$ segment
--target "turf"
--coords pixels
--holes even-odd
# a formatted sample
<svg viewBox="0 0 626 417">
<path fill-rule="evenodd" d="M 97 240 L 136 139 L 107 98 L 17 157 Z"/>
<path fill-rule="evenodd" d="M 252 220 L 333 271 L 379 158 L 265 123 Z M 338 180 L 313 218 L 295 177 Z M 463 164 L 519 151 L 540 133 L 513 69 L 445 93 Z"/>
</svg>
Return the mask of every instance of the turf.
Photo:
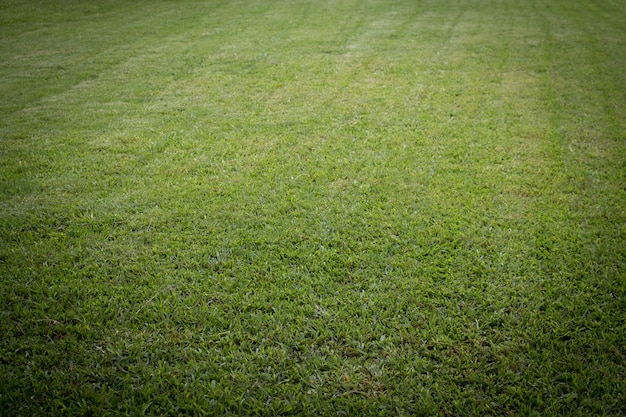
<svg viewBox="0 0 626 417">
<path fill-rule="evenodd" d="M 626 397 L 626 10 L 621 0 L 381 0 L 0 1 L 0 415 L 205 415 L 625 415 Z"/>
</svg>

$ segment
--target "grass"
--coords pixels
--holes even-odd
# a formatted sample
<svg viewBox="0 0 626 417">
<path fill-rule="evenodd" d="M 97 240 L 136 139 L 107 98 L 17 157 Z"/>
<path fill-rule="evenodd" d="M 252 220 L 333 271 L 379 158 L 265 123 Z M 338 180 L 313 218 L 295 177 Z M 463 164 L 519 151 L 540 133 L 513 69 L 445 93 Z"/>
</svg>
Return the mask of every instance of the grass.
<svg viewBox="0 0 626 417">
<path fill-rule="evenodd" d="M 626 134 L 626 11 L 618 0 L 488 1 L 373 0 L 21 1 L 0 0 L 0 313 L 0 415 L 208 414 L 267 415 L 626 415 Z"/>
</svg>

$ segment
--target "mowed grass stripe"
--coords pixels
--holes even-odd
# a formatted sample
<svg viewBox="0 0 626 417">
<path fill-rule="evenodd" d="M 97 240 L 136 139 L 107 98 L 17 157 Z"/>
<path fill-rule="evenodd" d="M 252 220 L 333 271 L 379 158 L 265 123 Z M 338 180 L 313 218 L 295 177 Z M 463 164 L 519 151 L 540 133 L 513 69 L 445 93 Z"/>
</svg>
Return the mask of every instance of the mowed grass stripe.
<svg viewBox="0 0 626 417">
<path fill-rule="evenodd" d="M 112 2 L 4 2 L 0 35 L 0 174 L 0 268 L 1 280 L 0 408 L 7 414 L 277 414 L 442 415 L 464 414 L 595 415 L 624 413 L 624 225 L 624 27 L 620 2 L 408 1 L 403 0 Z"/>
</svg>

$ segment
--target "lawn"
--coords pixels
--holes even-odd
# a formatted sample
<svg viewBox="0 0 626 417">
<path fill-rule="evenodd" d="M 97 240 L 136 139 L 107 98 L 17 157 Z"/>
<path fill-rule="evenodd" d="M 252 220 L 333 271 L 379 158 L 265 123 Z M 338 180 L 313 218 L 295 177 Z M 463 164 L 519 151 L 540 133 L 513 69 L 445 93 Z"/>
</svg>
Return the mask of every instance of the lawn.
<svg viewBox="0 0 626 417">
<path fill-rule="evenodd" d="M 626 415 L 626 9 L 622 0 L 69 0 L 0 0 L 0 415 L 494 415 Z"/>
</svg>

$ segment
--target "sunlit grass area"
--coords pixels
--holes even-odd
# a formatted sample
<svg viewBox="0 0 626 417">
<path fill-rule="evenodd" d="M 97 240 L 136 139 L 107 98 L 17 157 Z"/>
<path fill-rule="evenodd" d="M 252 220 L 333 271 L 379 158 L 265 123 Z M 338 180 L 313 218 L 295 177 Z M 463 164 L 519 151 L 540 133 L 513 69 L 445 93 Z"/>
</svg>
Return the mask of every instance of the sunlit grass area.
<svg viewBox="0 0 626 417">
<path fill-rule="evenodd" d="M 0 1 L 0 415 L 286 415 L 625 415 L 626 325 L 626 10 L 619 0 L 469 0 L 378 0 Z"/>
</svg>

